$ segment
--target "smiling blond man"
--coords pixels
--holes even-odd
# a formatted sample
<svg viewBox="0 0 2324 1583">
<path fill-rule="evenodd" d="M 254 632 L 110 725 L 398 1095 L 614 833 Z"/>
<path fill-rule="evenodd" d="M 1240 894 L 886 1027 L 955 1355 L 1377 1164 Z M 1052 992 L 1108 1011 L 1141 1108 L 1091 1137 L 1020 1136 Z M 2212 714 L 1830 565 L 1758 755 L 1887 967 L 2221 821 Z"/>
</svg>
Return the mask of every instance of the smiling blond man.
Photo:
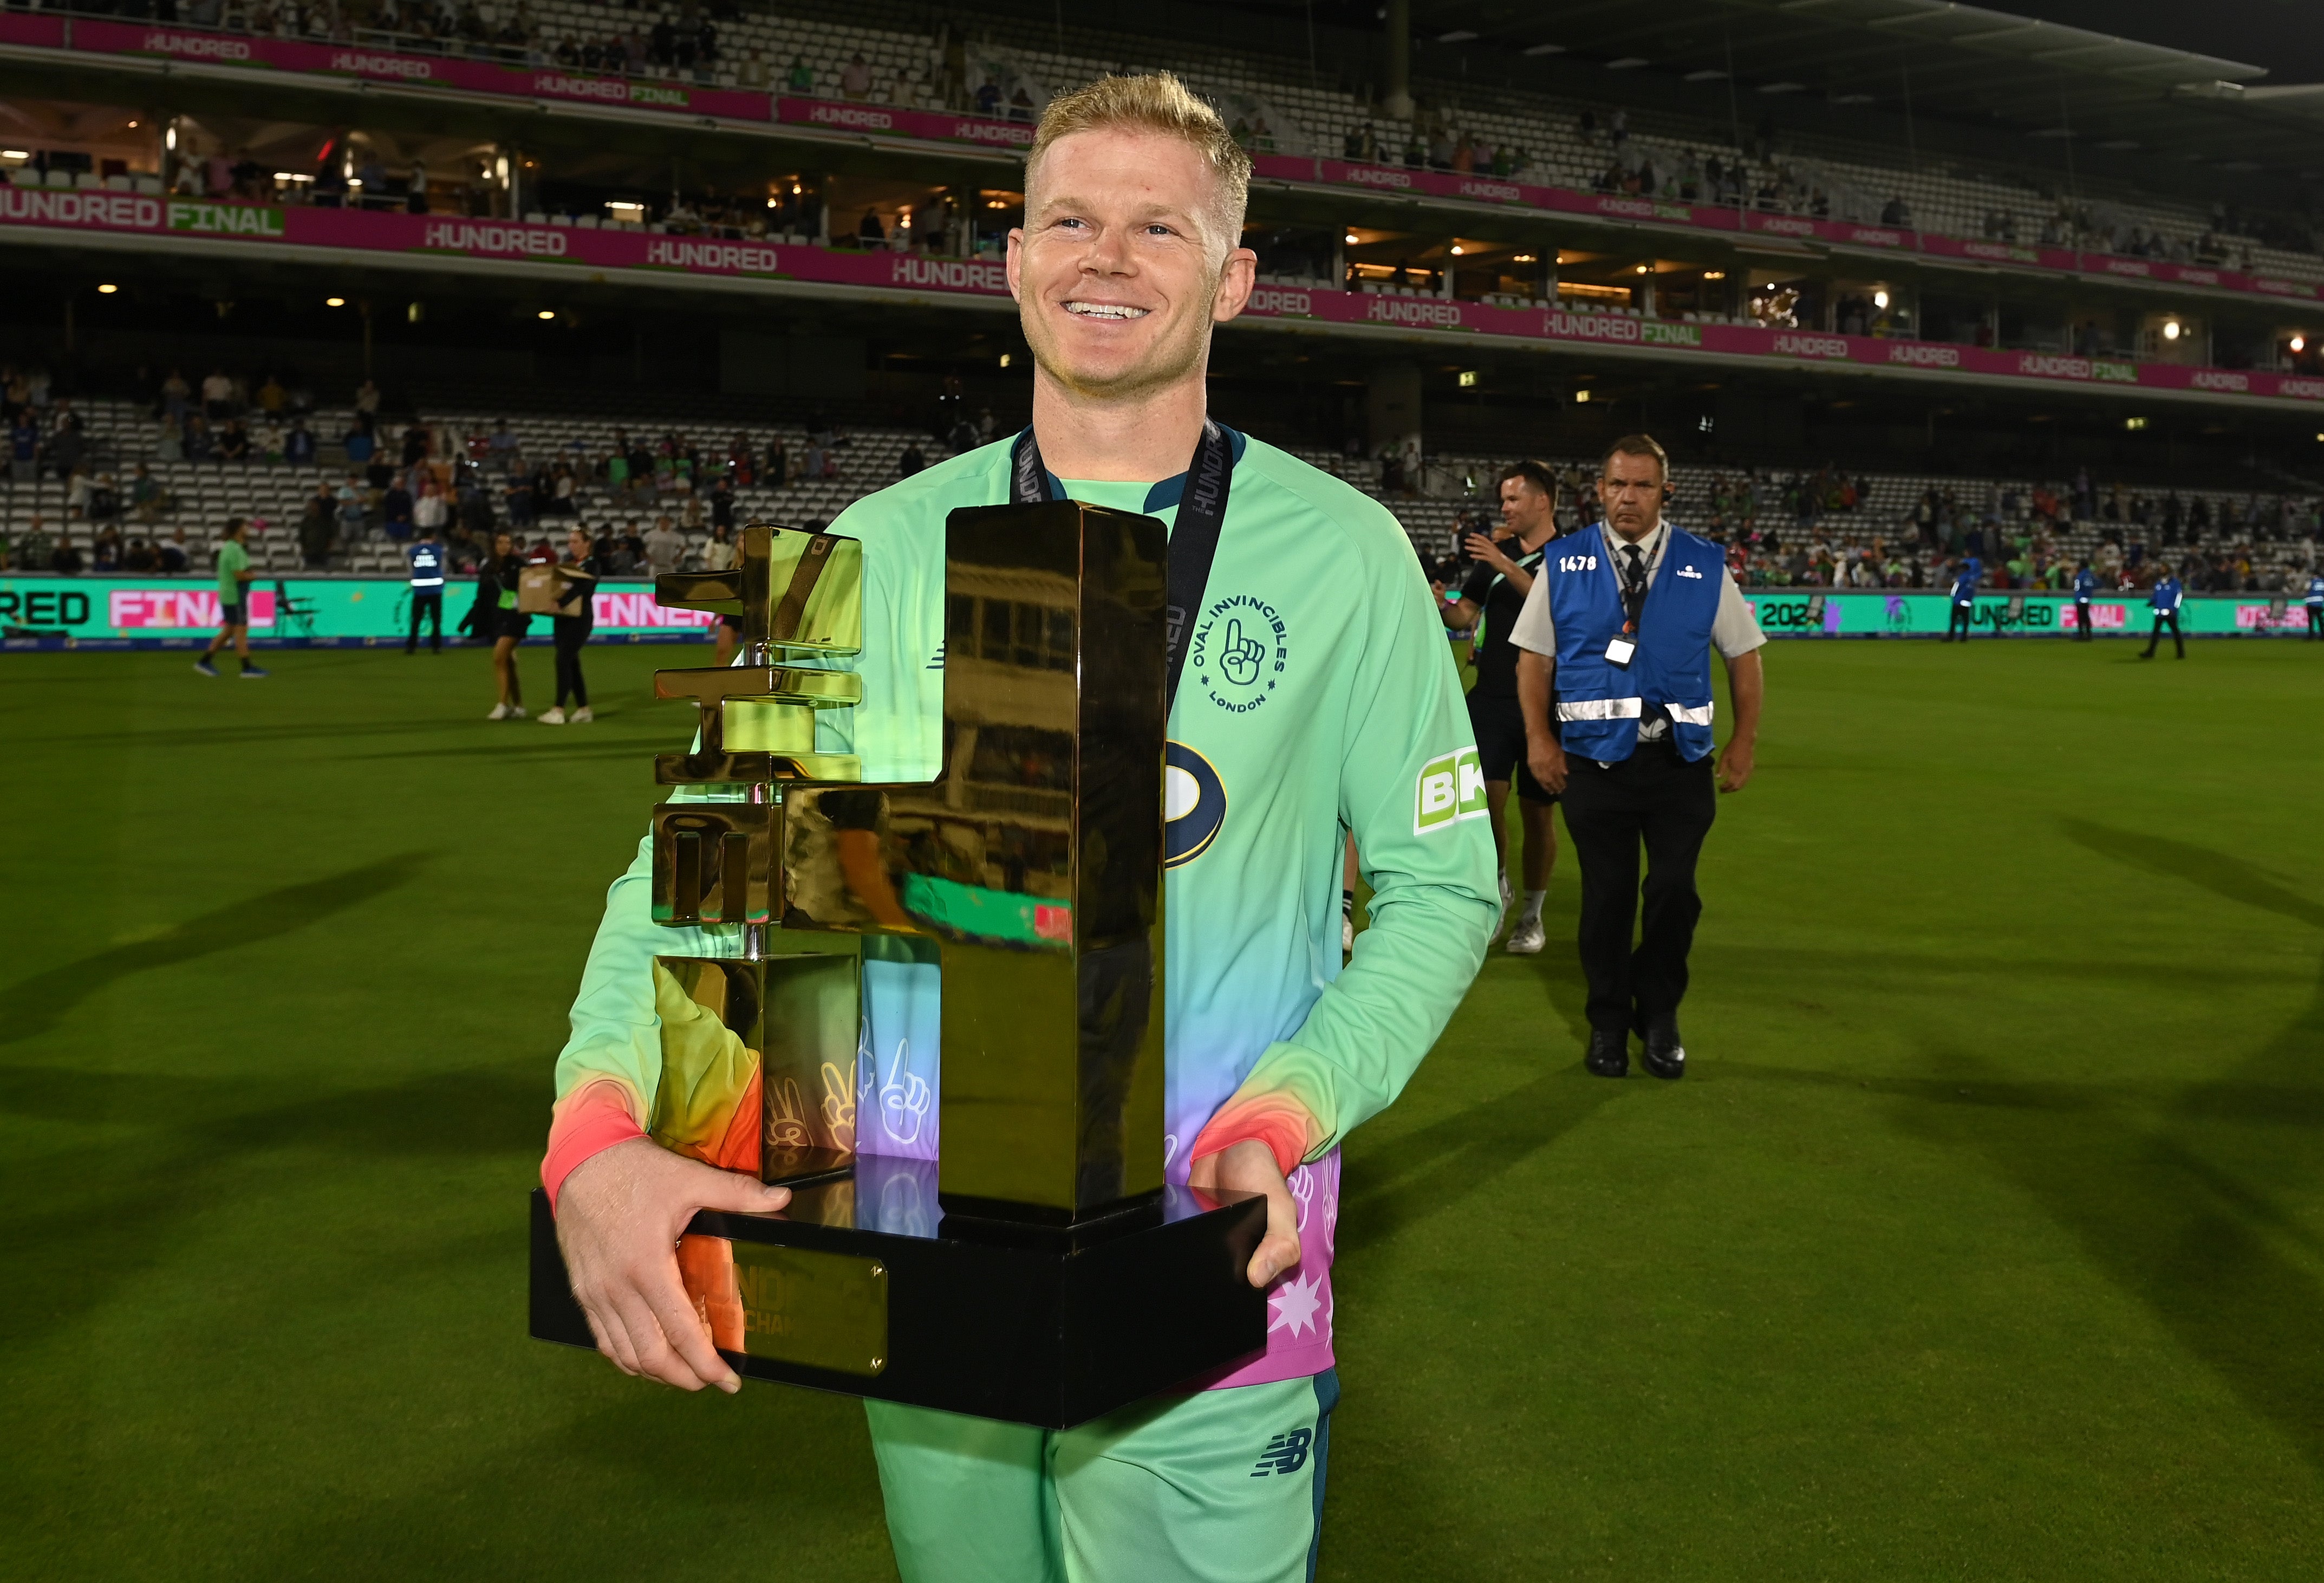
<svg viewBox="0 0 2324 1583">
<path fill-rule="evenodd" d="M 1477 971 L 1499 905 L 1473 737 L 1428 590 L 1398 523 L 1370 497 L 1207 417 L 1205 379 L 1212 329 L 1242 310 L 1257 260 L 1239 243 L 1250 163 L 1214 113 L 1169 76 L 1105 79 L 1050 104 L 1028 161 L 1026 227 L 1011 234 L 1008 270 L 1036 365 L 1030 427 L 857 502 L 832 526 L 865 544 L 864 636 L 862 720 L 825 724 L 827 748 L 862 754 L 867 780 L 927 781 L 940 773 L 945 517 L 955 507 L 1059 497 L 1154 514 L 1172 527 L 1174 558 L 1215 537 L 1204 593 L 1185 619 L 1186 657 L 1168 720 L 1166 1168 L 1172 1181 L 1264 1193 L 1270 1224 L 1247 1273 L 1270 1295 L 1267 1348 L 1210 1377 L 1065 1432 L 872 1402 L 868 1412 L 899 1568 L 907 1583 L 1119 1583 L 1122 1579 L 1280 1583 L 1310 1576 L 1319 1539 L 1330 1413 L 1337 1397 L 1330 1266 L 1340 1204 L 1340 1140 L 1396 1098 Z M 644 857 L 613 887 L 558 1069 L 558 1103 L 545 1168 L 576 1289 L 609 1356 L 627 1369 L 689 1388 L 736 1383 L 684 1305 L 669 1245 L 696 1207 L 771 1210 L 782 1195 L 663 1152 L 637 1134 L 656 1081 L 650 960 L 655 951 L 735 949 L 714 930 L 678 948 L 648 917 Z M 881 1068 L 858 1108 L 860 1148 L 873 1153 L 933 1153 L 935 1105 L 885 1101 L 939 1088 L 932 971 L 865 956 L 866 1041 Z M 1344 827 L 1367 866 L 1372 922 L 1342 967 L 1337 902 Z"/>
</svg>

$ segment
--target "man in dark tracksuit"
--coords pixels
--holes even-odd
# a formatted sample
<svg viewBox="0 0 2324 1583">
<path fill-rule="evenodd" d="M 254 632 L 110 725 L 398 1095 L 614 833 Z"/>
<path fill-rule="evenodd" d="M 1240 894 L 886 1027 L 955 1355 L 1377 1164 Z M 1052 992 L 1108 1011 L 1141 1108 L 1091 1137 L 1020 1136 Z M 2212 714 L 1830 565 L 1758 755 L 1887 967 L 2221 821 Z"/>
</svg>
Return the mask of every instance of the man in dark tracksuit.
<svg viewBox="0 0 2324 1583">
<path fill-rule="evenodd" d="M 2177 576 L 2167 569 L 2153 587 L 2151 597 L 2153 622 L 2149 645 L 2141 654 L 2142 659 L 2153 659 L 2166 623 L 2173 638 L 2177 659 L 2184 660 L 2185 651 L 2180 623 L 2180 610 L 2182 599 L 2181 587 Z"/>
<path fill-rule="evenodd" d="M 1627 1075 L 1628 1033 L 1641 1033 L 1645 1068 L 1665 1079 L 1683 1076 L 1685 1055 L 1675 1014 L 1688 985 L 1687 958 L 1702 904 L 1693 882 L 1696 861 L 1716 814 L 1716 791 L 1738 792 L 1751 777 L 1763 682 L 1758 623 L 1734 584 L 1720 546 L 1663 523 L 1669 463 L 1660 445 L 1637 434 L 1617 440 L 1600 467 L 1601 525 L 1550 543 L 1510 638 L 1520 649 L 1518 681 L 1531 771 L 1544 788 L 1561 794 L 1583 884 L 1577 949 L 1589 983 L 1587 1069 L 1604 1077 Z M 1711 648 L 1726 661 L 1736 721 L 1714 772 Z M 1632 942 L 1642 896 L 1637 865 L 1642 844 L 1647 857 L 1641 928 Z"/>
<path fill-rule="evenodd" d="M 1948 628 L 1943 641 L 1951 642 L 1957 631 L 1964 643 L 1972 635 L 1975 601 L 1982 573 L 1981 560 L 1975 556 L 1963 560 L 1951 589 Z"/>
</svg>

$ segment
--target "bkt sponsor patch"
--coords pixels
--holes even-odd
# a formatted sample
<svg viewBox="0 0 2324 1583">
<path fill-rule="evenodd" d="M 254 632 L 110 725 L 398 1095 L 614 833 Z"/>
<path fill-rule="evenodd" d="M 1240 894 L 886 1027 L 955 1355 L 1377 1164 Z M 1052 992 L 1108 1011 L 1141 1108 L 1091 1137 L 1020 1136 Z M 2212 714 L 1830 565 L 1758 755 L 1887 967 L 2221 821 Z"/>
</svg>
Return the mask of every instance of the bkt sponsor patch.
<svg viewBox="0 0 2324 1583">
<path fill-rule="evenodd" d="M 1420 835 L 1471 819 L 1486 817 L 1489 812 L 1484 779 L 1477 750 L 1473 745 L 1428 762 L 1420 771 L 1416 786 L 1416 835 Z"/>
</svg>

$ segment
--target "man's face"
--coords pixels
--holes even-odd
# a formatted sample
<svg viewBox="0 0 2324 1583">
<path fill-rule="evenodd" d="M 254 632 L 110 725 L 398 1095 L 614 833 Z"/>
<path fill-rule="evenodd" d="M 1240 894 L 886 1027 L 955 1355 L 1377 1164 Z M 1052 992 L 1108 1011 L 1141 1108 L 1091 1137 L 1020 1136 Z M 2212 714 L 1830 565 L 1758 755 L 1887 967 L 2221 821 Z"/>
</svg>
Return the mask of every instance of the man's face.
<svg viewBox="0 0 2324 1583">
<path fill-rule="evenodd" d="M 1598 487 L 1607 523 L 1624 537 L 1634 541 L 1650 532 L 1658 522 L 1664 483 L 1663 469 L 1655 458 L 1617 452 L 1607 458 Z"/>
<path fill-rule="evenodd" d="M 1503 480 L 1499 486 L 1503 523 L 1509 532 L 1522 538 L 1530 538 L 1554 525 L 1554 505 L 1550 497 L 1526 479 L 1521 477 Z"/>
<path fill-rule="evenodd" d="M 1047 148 L 1029 185 L 1026 225 L 1010 233 L 1007 271 L 1028 341 L 1040 369 L 1078 395 L 1124 398 L 1176 383 L 1204 366 L 1211 327 L 1240 314 L 1250 292 L 1257 256 L 1220 234 L 1217 178 L 1193 147 L 1174 136 L 1108 129 L 1072 134 Z"/>
</svg>

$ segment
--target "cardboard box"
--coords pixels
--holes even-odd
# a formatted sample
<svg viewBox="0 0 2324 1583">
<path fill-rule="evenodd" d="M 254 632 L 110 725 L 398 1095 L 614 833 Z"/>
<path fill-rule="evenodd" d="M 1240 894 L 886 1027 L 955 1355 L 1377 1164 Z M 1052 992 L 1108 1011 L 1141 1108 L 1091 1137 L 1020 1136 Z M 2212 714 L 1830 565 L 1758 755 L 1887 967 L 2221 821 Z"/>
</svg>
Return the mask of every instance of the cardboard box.
<svg viewBox="0 0 2324 1583">
<path fill-rule="evenodd" d="M 524 566 L 518 574 L 518 612 L 529 615 L 555 615 L 560 613 L 558 602 L 567 592 L 557 574 L 558 569 L 550 564 Z"/>
</svg>

